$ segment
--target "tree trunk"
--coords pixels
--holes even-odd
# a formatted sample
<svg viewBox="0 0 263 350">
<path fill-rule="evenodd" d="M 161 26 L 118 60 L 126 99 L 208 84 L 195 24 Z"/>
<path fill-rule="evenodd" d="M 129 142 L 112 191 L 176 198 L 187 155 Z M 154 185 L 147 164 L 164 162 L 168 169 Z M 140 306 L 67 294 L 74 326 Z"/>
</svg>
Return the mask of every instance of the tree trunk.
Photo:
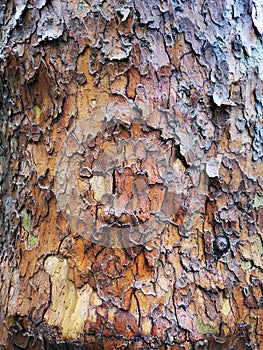
<svg viewBox="0 0 263 350">
<path fill-rule="evenodd" d="M 123 0 L 63 1 L 7 0 L 1 7 L 1 145 L 0 149 L 1 169 L 1 249 L 0 254 L 1 276 L 0 343 L 1 349 L 248 349 L 263 349 L 263 272 L 262 267 L 263 245 L 263 62 L 263 8 L 259 1 L 226 0 L 208 1 Z"/>
</svg>

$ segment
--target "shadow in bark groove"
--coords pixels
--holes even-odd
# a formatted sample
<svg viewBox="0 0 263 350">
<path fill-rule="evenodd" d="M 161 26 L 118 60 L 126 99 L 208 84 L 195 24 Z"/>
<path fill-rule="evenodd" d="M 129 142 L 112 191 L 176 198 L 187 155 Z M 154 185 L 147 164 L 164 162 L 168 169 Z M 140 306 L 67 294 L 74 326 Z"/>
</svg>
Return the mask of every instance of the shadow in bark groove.
<svg viewBox="0 0 263 350">
<path fill-rule="evenodd" d="M 175 342 L 172 344 L 165 341 L 161 341 L 156 337 L 152 337 L 152 341 L 146 341 L 138 337 L 127 340 L 120 337 L 115 337 L 87 336 L 81 342 L 60 340 L 56 330 L 47 328 L 43 325 L 37 328 L 25 317 L 13 321 L 14 323 L 10 330 L 7 348 L 0 347 L 0 350 L 20 350 L 24 349 L 37 350 L 94 350 L 129 349 L 151 350 L 155 349 L 164 350 L 174 350 L 186 349 L 184 345 L 190 342 L 180 343 Z M 247 324 L 241 325 L 236 333 L 228 337 L 223 336 L 207 336 L 200 340 L 192 343 L 192 350 L 250 350 L 257 349 L 257 344 L 252 344 L 250 339 L 251 331 L 251 327 Z"/>
</svg>

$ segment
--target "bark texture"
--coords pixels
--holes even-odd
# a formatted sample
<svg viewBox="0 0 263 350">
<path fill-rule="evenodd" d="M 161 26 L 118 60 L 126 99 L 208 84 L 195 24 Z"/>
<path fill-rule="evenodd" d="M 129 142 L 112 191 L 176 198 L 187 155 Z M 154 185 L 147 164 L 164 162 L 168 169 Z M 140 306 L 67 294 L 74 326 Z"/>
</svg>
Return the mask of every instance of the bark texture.
<svg viewBox="0 0 263 350">
<path fill-rule="evenodd" d="M 0 161 L 1 211 L 0 262 L 1 268 L 0 349 L 186 349 L 263 349 L 263 112 L 263 53 L 262 38 L 263 9 L 260 1 L 226 0 L 153 1 L 81 0 L 10 0 L 2 3 L 0 11 L 1 62 L 0 111 L 1 128 Z"/>
</svg>

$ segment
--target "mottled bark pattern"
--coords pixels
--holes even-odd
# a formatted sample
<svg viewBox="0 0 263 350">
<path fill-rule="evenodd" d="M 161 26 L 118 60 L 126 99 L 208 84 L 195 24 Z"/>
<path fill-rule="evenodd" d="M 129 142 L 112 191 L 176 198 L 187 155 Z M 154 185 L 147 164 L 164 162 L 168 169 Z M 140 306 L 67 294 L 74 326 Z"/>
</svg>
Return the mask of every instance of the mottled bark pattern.
<svg viewBox="0 0 263 350">
<path fill-rule="evenodd" d="M 135 0 L 85 0 L 61 1 L 10 0 L 1 4 L 0 20 L 1 54 L 0 167 L 1 213 L 0 260 L 1 268 L 0 349 L 7 349 L 224 349 L 263 349 L 263 97 L 262 5 L 260 1 L 224 0 L 215 1 Z M 109 225 L 116 219 L 121 226 L 134 221 L 148 224 L 158 211 L 159 221 L 152 223 L 156 233 L 142 244 L 129 245 L 109 240 L 97 246 L 90 234 L 94 221 Z M 115 203 L 103 201 L 109 191 Z M 97 178 L 92 174 L 98 162 L 100 168 Z M 104 173 L 112 166 L 112 176 L 105 178 Z M 63 194 L 69 204 L 63 205 Z"/>
</svg>

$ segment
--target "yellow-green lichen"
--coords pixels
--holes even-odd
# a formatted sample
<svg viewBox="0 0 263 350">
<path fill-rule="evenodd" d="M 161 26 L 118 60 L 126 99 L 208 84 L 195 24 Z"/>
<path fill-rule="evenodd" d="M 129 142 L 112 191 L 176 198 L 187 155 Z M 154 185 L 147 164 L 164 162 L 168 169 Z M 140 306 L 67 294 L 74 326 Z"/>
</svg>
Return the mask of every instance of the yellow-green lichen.
<svg viewBox="0 0 263 350">
<path fill-rule="evenodd" d="M 263 252 L 263 245 L 262 240 L 260 235 L 256 234 L 256 238 L 258 243 L 258 245 L 259 252 L 262 256 Z"/>
<path fill-rule="evenodd" d="M 157 293 L 156 292 L 156 288 L 154 283 L 152 282 L 150 282 L 150 289 L 153 294 Z"/>
<path fill-rule="evenodd" d="M 200 318 L 198 318 L 198 324 L 199 332 L 202 334 L 217 334 L 219 330 L 219 325 L 218 325 L 214 327 L 211 326 L 203 323 L 203 320 Z"/>
<path fill-rule="evenodd" d="M 257 193 L 254 199 L 254 203 L 253 206 L 257 209 L 262 206 L 263 206 L 263 196 L 261 196 Z"/>
<path fill-rule="evenodd" d="M 6 319 L 5 318 L 7 324 L 9 328 L 14 325 L 15 321 L 13 316 L 7 316 Z"/>
<path fill-rule="evenodd" d="M 23 227 L 25 231 L 29 231 L 31 224 L 31 218 L 29 214 L 27 213 L 26 209 L 23 209 L 21 213 L 22 219 L 22 227 Z"/>
<path fill-rule="evenodd" d="M 223 315 L 226 317 L 228 316 L 231 310 L 230 300 L 226 298 L 223 301 L 222 307 L 222 311 L 221 309 Z"/>
<path fill-rule="evenodd" d="M 30 233 L 28 236 L 27 241 L 28 247 L 31 248 L 36 247 L 38 244 L 38 237 Z"/>
<path fill-rule="evenodd" d="M 251 269 L 252 265 L 252 263 L 249 259 L 249 261 L 243 261 L 242 259 L 242 266 L 244 270 L 248 270 Z"/>
<path fill-rule="evenodd" d="M 169 286 L 168 290 L 165 295 L 165 300 L 166 304 L 168 304 L 171 296 L 172 296 L 172 288 L 170 287 Z"/>
<path fill-rule="evenodd" d="M 65 193 L 61 193 L 63 194 L 59 194 L 57 200 L 58 200 L 58 204 L 61 206 L 63 206 L 66 202 L 67 204 L 67 194 Z"/>
<path fill-rule="evenodd" d="M 42 111 L 41 110 L 39 106 L 37 104 L 34 108 L 35 113 L 36 117 L 39 117 Z"/>
</svg>

